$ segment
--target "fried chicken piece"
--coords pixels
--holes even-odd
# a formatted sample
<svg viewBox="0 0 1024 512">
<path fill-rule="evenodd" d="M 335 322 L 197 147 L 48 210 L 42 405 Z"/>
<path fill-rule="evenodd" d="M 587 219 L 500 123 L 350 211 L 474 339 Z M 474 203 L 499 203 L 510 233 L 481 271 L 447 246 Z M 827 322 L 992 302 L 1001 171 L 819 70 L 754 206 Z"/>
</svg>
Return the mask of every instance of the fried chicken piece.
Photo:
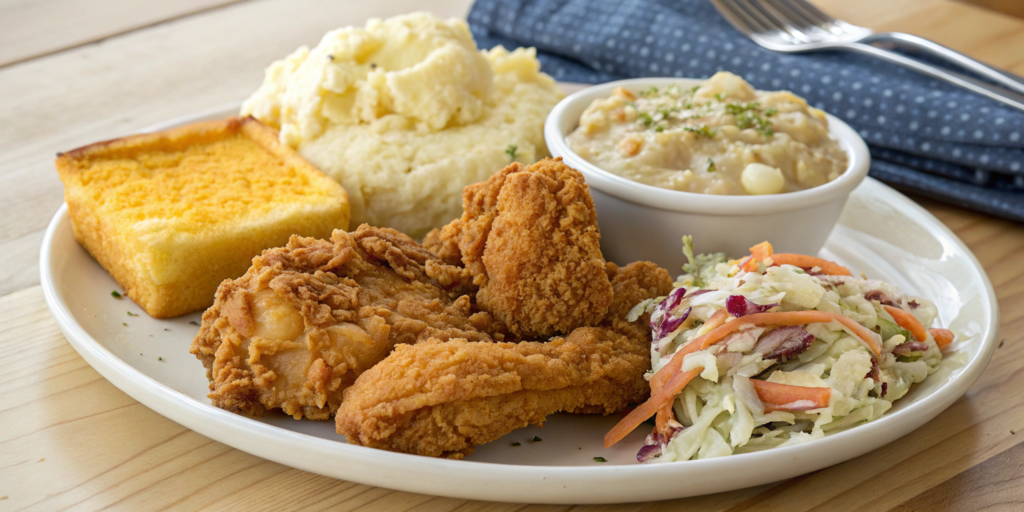
<svg viewBox="0 0 1024 512">
<path fill-rule="evenodd" d="M 456 339 L 398 347 L 391 355 L 363 374 L 347 390 L 336 416 L 336 428 L 350 443 L 428 456 L 461 458 L 472 453 L 475 445 L 492 441 L 512 431 L 530 424 L 542 425 L 547 415 L 560 411 L 610 414 L 644 400 L 650 389 L 642 376 L 650 366 L 650 330 L 646 327 L 647 315 L 637 320 L 638 328 L 623 318 L 637 301 L 669 293 L 672 282 L 667 272 L 651 263 L 639 262 L 620 269 L 611 263 L 606 269 L 616 294 L 609 314 L 599 327 L 582 327 L 548 342 L 485 343 Z"/>
<path fill-rule="evenodd" d="M 530 166 L 513 163 L 484 182 L 466 187 L 463 193 L 464 215 L 448 225 L 427 235 L 423 244 L 450 265 L 464 265 L 479 288 L 476 297 L 479 306 L 507 325 L 510 332 L 524 339 L 536 339 L 569 332 L 578 327 L 595 325 L 604 318 L 612 298 L 612 289 L 604 270 L 605 261 L 600 250 L 600 235 L 592 198 L 581 174 L 558 159 L 543 159 Z"/>
<path fill-rule="evenodd" d="M 206 366 L 214 405 L 234 412 L 255 415 L 277 408 L 296 418 L 330 419 L 342 401 L 342 392 L 362 373 L 387 356 L 396 344 L 410 344 L 429 339 L 445 340 L 455 338 L 489 342 L 504 339 L 505 328 L 487 312 L 473 312 L 470 296 L 459 282 L 470 282 L 465 269 L 449 266 L 407 236 L 391 229 L 362 226 L 354 232 L 335 231 L 330 241 L 293 236 L 286 247 L 268 250 L 254 259 L 252 267 L 239 279 L 224 281 L 218 289 L 214 305 L 204 313 L 201 328 L 190 349 Z"/>
</svg>

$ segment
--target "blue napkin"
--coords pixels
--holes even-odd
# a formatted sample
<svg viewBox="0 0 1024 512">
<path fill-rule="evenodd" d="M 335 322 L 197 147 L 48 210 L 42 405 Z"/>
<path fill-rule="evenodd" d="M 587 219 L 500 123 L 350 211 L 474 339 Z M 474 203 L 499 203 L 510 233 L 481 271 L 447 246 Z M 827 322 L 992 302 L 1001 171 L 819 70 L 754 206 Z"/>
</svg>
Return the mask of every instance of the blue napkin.
<svg viewBox="0 0 1024 512">
<path fill-rule="evenodd" d="M 788 89 L 853 126 L 870 145 L 873 163 L 869 174 L 900 189 L 1024 223 L 1024 113 L 964 90 L 872 58 L 844 52 L 822 52 L 798 55 L 777 53 L 760 48 L 728 24 L 707 0 L 477 0 L 467 18 L 480 48 L 536 46 L 544 71 L 561 81 L 593 83 L 644 76 L 708 77 L 721 69 L 736 73 L 761 90 Z"/>
</svg>

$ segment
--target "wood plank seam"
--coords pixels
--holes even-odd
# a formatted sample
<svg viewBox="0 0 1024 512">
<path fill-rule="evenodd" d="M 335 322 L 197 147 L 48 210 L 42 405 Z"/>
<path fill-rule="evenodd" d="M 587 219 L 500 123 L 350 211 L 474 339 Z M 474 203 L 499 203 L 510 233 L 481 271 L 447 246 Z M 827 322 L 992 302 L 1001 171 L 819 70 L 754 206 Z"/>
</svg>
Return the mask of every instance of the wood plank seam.
<svg viewBox="0 0 1024 512">
<path fill-rule="evenodd" d="M 86 46 L 102 43 L 102 42 L 138 31 L 143 30 L 195 16 L 201 15 L 221 9 L 235 6 L 241 3 L 248 2 L 253 0 L 231 0 L 230 3 L 212 6 L 187 12 L 157 21 L 138 25 L 91 40 L 83 41 L 78 44 L 48 50 L 9 61 L 0 65 L 0 70 L 12 66 L 33 60 L 58 54 Z"/>
<path fill-rule="evenodd" d="M 30 506 L 37 505 L 45 501 L 65 494 L 81 487 L 135 460 L 138 456 L 151 451 L 163 444 L 193 432 L 182 427 L 182 431 L 156 444 L 151 446 L 113 466 L 110 467 L 88 479 L 55 494 L 50 495 Z M 68 508 L 78 505 L 98 494 L 102 490 L 87 496 L 77 502 L 71 504 Z M 200 448 L 214 442 L 211 440 L 210 442 L 200 446 Z M 123 480 L 114 484 L 115 486 L 123 482 Z"/>
</svg>

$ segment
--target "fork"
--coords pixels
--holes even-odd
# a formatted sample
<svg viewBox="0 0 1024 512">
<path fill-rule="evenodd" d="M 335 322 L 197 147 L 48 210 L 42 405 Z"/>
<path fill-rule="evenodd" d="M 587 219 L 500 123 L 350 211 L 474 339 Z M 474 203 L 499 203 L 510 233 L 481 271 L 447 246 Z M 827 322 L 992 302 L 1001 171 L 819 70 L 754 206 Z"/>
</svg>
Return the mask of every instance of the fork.
<svg viewBox="0 0 1024 512">
<path fill-rule="evenodd" d="M 909 34 L 895 32 L 875 33 L 870 29 L 850 24 L 827 15 L 804 0 L 711 0 L 718 11 L 738 30 L 759 45 L 772 51 L 796 53 L 823 50 L 846 50 L 873 56 L 958 86 L 1024 111 L 1024 79 L 991 67 L 958 52 L 923 38 Z M 1003 89 L 970 77 L 921 62 L 871 44 L 880 42 L 901 44 L 949 61 L 1013 90 Z"/>
</svg>

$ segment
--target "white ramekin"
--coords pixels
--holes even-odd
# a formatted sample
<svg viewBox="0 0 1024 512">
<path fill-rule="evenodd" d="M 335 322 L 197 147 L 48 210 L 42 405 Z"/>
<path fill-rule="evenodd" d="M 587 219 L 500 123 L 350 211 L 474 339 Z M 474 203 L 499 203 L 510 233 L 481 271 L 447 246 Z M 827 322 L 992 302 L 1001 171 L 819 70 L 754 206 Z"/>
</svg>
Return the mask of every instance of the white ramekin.
<svg viewBox="0 0 1024 512">
<path fill-rule="evenodd" d="M 803 191 L 763 196 L 725 196 L 676 191 L 645 185 L 610 173 L 586 161 L 569 148 L 564 138 L 578 126 L 580 115 L 595 99 L 609 97 L 617 86 L 636 93 L 651 86 L 661 87 L 674 83 L 686 88 L 698 85 L 704 80 L 676 78 L 642 78 L 611 82 L 586 88 L 567 97 L 557 104 L 545 121 L 545 141 L 552 156 L 561 156 L 566 163 L 584 175 L 595 201 L 602 238 L 601 246 L 606 259 L 621 264 L 639 260 L 653 261 L 676 275 L 685 261 L 681 251 L 681 235 L 692 234 L 698 252 L 723 252 L 736 257 L 748 254 L 752 245 L 768 239 L 777 251 L 815 255 L 819 252 L 836 223 L 849 195 L 866 177 L 870 163 L 870 156 L 865 142 L 849 125 L 828 114 L 830 134 L 848 152 L 849 166 L 839 178 L 827 184 Z"/>
</svg>

